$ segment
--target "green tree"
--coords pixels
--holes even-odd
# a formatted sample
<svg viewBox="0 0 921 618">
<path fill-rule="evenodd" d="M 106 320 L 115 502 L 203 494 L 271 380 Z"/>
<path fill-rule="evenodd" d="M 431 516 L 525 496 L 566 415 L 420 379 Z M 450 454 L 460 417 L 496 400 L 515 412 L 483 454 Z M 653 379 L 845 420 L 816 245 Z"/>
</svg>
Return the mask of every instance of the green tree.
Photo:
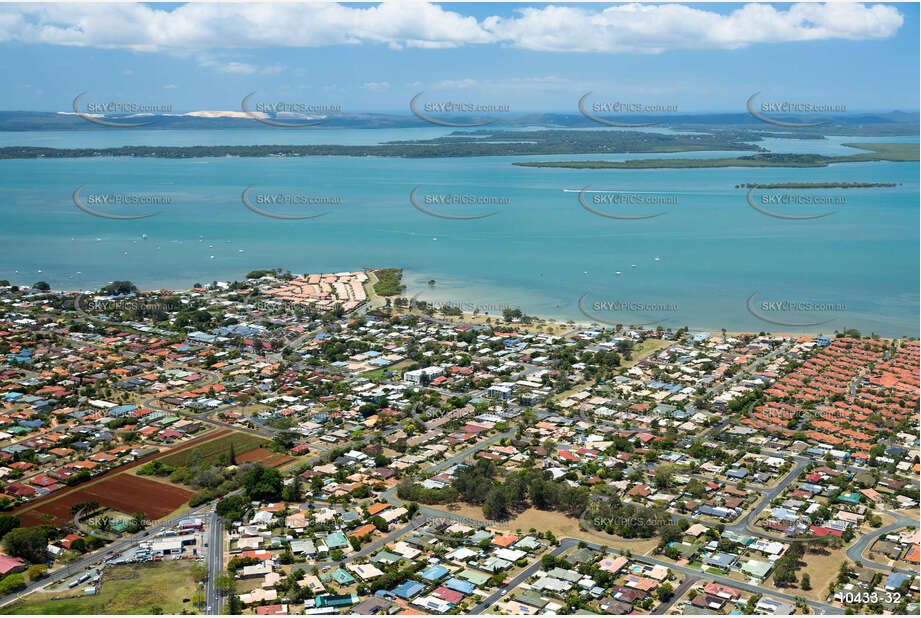
<svg viewBox="0 0 921 618">
<path fill-rule="evenodd" d="M 221 593 L 225 595 L 231 593 L 234 589 L 235 583 L 232 577 L 226 576 L 220 576 L 215 579 L 215 585 Z"/>
<path fill-rule="evenodd" d="M 34 527 L 13 529 L 6 534 L 3 539 L 3 546 L 9 555 L 22 558 L 34 563 L 46 562 L 47 558 L 47 547 L 49 538 L 56 532 L 55 527 L 44 525 Z"/>
<path fill-rule="evenodd" d="M 20 521 L 17 517 L 10 515 L 0 515 L 0 540 L 10 531 L 20 527 Z"/>
<path fill-rule="evenodd" d="M 23 573 L 13 573 L 0 580 L 0 594 L 6 594 L 22 588 L 25 586 L 25 578 Z"/>
<path fill-rule="evenodd" d="M 673 587 L 669 582 L 664 582 L 657 588 L 656 593 L 657 598 L 661 601 L 664 601 L 670 598 L 673 592 Z"/>
</svg>

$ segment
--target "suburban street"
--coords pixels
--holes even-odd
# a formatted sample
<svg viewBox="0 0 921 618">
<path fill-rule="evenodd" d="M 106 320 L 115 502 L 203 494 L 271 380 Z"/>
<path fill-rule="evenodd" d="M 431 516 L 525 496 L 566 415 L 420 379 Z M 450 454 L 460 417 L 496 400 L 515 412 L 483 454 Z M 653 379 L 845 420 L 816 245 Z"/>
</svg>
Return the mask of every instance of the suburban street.
<svg viewBox="0 0 921 618">
<path fill-rule="evenodd" d="M 208 516 L 208 546 L 206 551 L 208 570 L 205 593 L 206 615 L 216 615 L 221 613 L 222 605 L 221 594 L 216 584 L 216 579 L 224 574 L 223 557 L 223 542 L 224 538 L 223 521 L 213 509 Z"/>
<path fill-rule="evenodd" d="M 847 557 L 854 562 L 860 561 L 864 566 L 886 571 L 894 570 L 899 572 L 917 575 L 917 571 L 901 568 L 892 569 L 889 565 L 879 563 L 862 557 L 865 550 L 877 539 L 896 530 L 910 526 L 917 527 L 919 523 L 918 520 L 889 511 L 880 511 L 896 519 L 893 523 L 860 536 L 858 540 L 846 550 Z"/>
<path fill-rule="evenodd" d="M 698 582 L 700 578 L 693 576 L 686 576 L 681 583 L 673 592 L 671 597 L 665 602 L 658 605 L 651 613 L 653 615 L 665 615 L 671 608 L 692 586 Z"/>
<path fill-rule="evenodd" d="M 541 567 L 539 560 L 523 571 L 497 591 L 472 608 L 467 614 L 476 614 L 489 613 L 490 608 L 507 592 L 534 575 Z M 706 578 L 722 584 L 752 593 L 766 595 L 794 604 L 798 601 L 795 596 L 769 590 L 730 578 L 716 575 L 706 574 Z M 633 555 L 631 559 L 641 563 L 664 566 L 687 577 L 701 578 L 701 572 L 693 569 L 650 557 Z M 815 614 L 841 614 L 842 610 L 827 604 L 810 601 L 806 601 Z M 579 545 L 581 539 L 569 538 L 560 539 L 560 544 L 549 553 L 557 556 L 574 547 Z M 602 545 L 591 542 L 585 542 L 588 547 L 595 550 L 600 550 Z"/>
</svg>

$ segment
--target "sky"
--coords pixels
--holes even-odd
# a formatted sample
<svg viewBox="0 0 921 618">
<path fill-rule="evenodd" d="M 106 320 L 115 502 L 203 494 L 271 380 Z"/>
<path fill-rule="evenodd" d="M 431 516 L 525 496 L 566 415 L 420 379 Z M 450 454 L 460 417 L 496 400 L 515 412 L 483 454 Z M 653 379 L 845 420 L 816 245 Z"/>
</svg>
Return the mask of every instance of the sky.
<svg viewBox="0 0 921 618">
<path fill-rule="evenodd" d="M 171 111 L 239 110 L 244 96 L 256 91 L 252 101 L 337 106 L 344 112 L 409 112 L 409 99 L 424 90 L 423 100 L 506 106 L 510 112 L 549 111 L 577 112 L 578 99 L 591 90 L 593 101 L 672 106 L 683 112 L 744 111 L 745 100 L 759 90 L 763 99 L 845 106 L 848 111 L 919 110 L 919 7 L 918 3 L 808 4 L 766 3 L 406 3 L 225 4 L 0 4 L 0 110 L 66 111 L 79 93 L 86 92 L 83 103 L 92 101 L 169 107 Z"/>
</svg>

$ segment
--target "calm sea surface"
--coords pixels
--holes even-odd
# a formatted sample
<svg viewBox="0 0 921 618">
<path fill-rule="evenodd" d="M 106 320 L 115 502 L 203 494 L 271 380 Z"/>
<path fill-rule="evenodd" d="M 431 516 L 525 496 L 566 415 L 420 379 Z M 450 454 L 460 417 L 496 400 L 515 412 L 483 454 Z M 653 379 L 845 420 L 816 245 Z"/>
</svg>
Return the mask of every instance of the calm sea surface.
<svg viewBox="0 0 921 618">
<path fill-rule="evenodd" d="M 508 305 L 533 315 L 588 321 L 583 312 L 611 323 L 653 322 L 696 329 L 829 333 L 847 327 L 889 336 L 919 335 L 919 167 L 917 163 L 855 163 L 808 169 L 566 170 L 515 167 L 512 160 L 627 160 L 661 155 L 630 154 L 613 156 L 492 157 L 412 160 L 389 158 L 282 158 L 1 160 L 0 278 L 25 285 L 44 279 L 57 289 L 94 289 L 114 279 L 129 279 L 142 288 L 186 288 L 195 283 L 242 278 L 251 268 L 282 267 L 297 272 L 331 272 L 374 266 L 403 266 L 409 295 L 421 292 L 420 299 L 461 303 L 491 312 Z M 313 143 L 363 144 L 436 137 L 449 131 L 433 129 L 310 131 L 238 130 L 219 131 L 95 130 L 72 132 L 0 133 L 0 144 L 56 147 Z M 791 220 L 768 216 L 752 208 L 736 184 L 822 181 L 898 183 L 896 187 L 862 189 L 764 190 L 753 194 L 758 206 L 784 215 L 834 214 L 819 219 Z M 819 141 L 772 139 L 761 143 L 774 152 L 852 153 L 846 142 L 914 141 L 918 138 L 831 138 Z M 98 195 L 166 196 L 170 204 L 113 206 L 98 203 Z M 111 220 L 86 214 L 74 204 L 73 193 L 81 185 L 80 202 L 103 213 L 158 215 L 141 220 Z M 281 220 L 256 214 L 240 198 L 248 186 L 251 205 L 279 215 L 328 213 L 310 220 Z M 624 215 L 665 214 L 652 218 L 625 221 L 596 215 L 580 205 L 579 190 L 588 185 L 584 200 L 597 210 Z M 496 213 L 473 221 L 432 217 L 411 205 L 410 194 L 417 186 L 417 204 L 434 212 L 457 215 Z M 478 205 L 438 204 L 447 195 L 490 202 Z M 718 157 L 738 152 L 664 154 L 668 157 Z M 827 203 L 786 205 L 783 200 L 806 198 Z M 604 203 L 613 195 L 630 196 L 631 204 Z M 317 198 L 340 202 L 330 206 L 300 203 Z M 786 325 L 768 323 L 752 315 L 754 311 Z M 266 196 L 278 196 L 294 204 L 271 203 Z"/>
</svg>

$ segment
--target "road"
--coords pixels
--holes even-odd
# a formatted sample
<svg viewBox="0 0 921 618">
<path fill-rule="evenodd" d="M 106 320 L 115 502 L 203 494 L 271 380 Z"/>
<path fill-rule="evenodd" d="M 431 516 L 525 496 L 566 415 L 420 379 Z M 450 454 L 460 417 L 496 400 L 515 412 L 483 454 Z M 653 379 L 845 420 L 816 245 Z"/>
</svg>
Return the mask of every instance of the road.
<svg viewBox="0 0 921 618">
<path fill-rule="evenodd" d="M 658 605 L 651 613 L 653 615 L 665 615 L 677 601 L 695 584 L 699 581 L 699 578 L 694 576 L 687 576 L 678 587 L 673 592 L 671 597 L 665 602 Z"/>
<path fill-rule="evenodd" d="M 216 579 L 224 574 L 223 555 L 224 526 L 222 518 L 215 511 L 211 511 L 208 523 L 208 545 L 206 553 L 207 557 L 208 573 L 205 593 L 206 615 L 216 615 L 221 613 L 222 605 L 221 593 L 216 584 Z"/>
<path fill-rule="evenodd" d="M 878 563 L 862 557 L 865 550 L 877 539 L 882 536 L 908 526 L 918 527 L 918 520 L 889 511 L 881 511 L 886 514 L 896 519 L 893 523 L 862 535 L 854 544 L 847 548 L 846 555 L 850 560 L 855 562 L 860 561 L 865 567 L 869 567 L 885 571 L 893 570 L 889 565 Z M 917 570 L 913 571 L 909 569 L 900 568 L 896 568 L 895 571 L 914 575 L 918 574 Z"/>
<path fill-rule="evenodd" d="M 763 490 L 763 496 L 748 512 L 746 516 L 736 523 L 726 526 L 726 529 L 730 530 L 738 534 L 747 534 L 755 532 L 749 528 L 753 522 L 762 511 L 778 496 L 784 491 L 789 484 L 797 479 L 802 471 L 808 466 L 810 460 L 803 458 L 795 458 L 796 464 L 786 476 L 772 488 Z M 776 540 L 789 541 L 789 539 L 782 539 L 778 536 Z M 770 536 L 759 532 L 758 534 L 762 536 Z"/>
</svg>

